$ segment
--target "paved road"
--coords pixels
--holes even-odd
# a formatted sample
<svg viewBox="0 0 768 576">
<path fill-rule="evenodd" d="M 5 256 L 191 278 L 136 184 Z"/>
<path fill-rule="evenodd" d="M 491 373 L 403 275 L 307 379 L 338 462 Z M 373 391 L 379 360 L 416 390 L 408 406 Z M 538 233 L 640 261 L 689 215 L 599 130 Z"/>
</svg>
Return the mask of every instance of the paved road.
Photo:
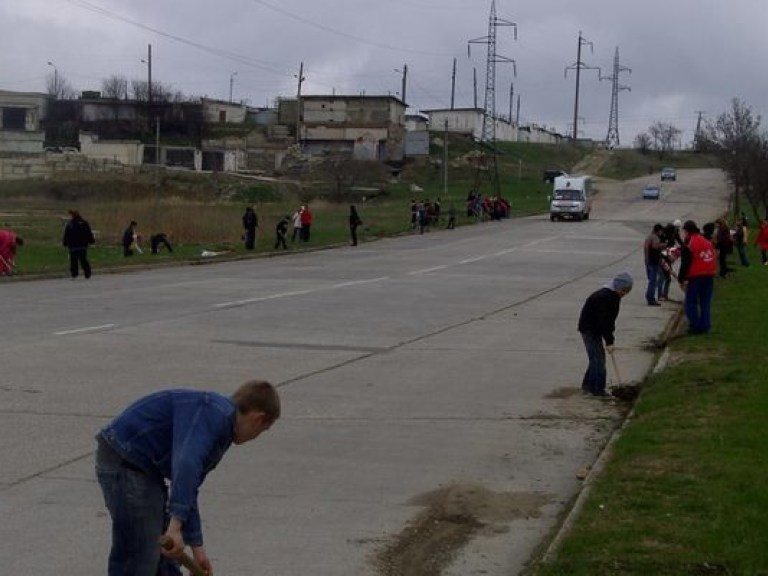
<svg viewBox="0 0 768 576">
<path fill-rule="evenodd" d="M 654 361 L 644 345 L 664 328 L 673 307 L 649 308 L 643 302 L 642 240 L 654 222 L 691 217 L 710 220 L 725 207 L 726 185 L 719 171 L 679 171 L 679 182 L 667 185 L 659 202 L 641 200 L 642 180 L 619 184 L 598 181 L 599 193 L 590 222 L 551 222 L 543 216 L 385 240 L 360 246 L 268 259 L 116 275 L 96 275 L 89 281 L 54 280 L 0 285 L 0 381 L 0 573 L 30 576 L 79 576 L 103 574 L 110 530 L 93 472 L 94 432 L 123 406 L 140 395 L 163 387 L 180 386 L 229 392 L 246 379 L 260 376 L 280 385 L 285 417 L 258 442 L 233 449 L 203 487 L 201 499 L 208 550 L 219 575 L 332 576 L 389 574 L 506 575 L 518 573 L 540 542 L 557 527 L 557 518 L 579 490 L 576 470 L 593 462 L 622 416 L 618 406 L 581 396 L 577 389 L 586 360 L 574 325 L 585 296 L 619 271 L 630 270 L 638 281 L 637 289 L 624 301 L 618 329 L 618 357 L 624 379 L 640 379 Z M 441 568 L 427 572 L 428 561 Z"/>
</svg>

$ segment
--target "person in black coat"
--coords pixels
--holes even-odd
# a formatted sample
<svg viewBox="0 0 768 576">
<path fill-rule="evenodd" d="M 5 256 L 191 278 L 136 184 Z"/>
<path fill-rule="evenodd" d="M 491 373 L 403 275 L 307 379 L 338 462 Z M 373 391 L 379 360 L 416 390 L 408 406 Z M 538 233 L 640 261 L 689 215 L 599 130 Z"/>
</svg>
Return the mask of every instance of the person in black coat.
<svg viewBox="0 0 768 576">
<path fill-rule="evenodd" d="M 248 250 L 253 250 L 255 245 L 256 237 L 256 230 L 258 226 L 258 219 L 256 214 L 252 207 L 247 207 L 243 216 L 242 221 L 244 231 L 245 248 Z"/>
<path fill-rule="evenodd" d="M 362 224 L 362 220 L 359 216 L 355 206 L 351 204 L 349 214 L 349 226 L 351 238 L 351 246 L 357 246 L 358 242 L 357 232 L 357 228 Z"/>
<path fill-rule="evenodd" d="M 84 220 L 77 210 L 69 210 L 70 218 L 65 227 L 62 243 L 69 251 L 70 261 L 70 271 L 72 279 L 77 278 L 79 272 L 79 268 L 82 268 L 86 280 L 91 277 L 92 271 L 90 264 L 87 258 L 87 251 L 89 246 L 95 243 L 95 239 L 90 226 L 86 220 Z"/>
<path fill-rule="evenodd" d="M 606 376 L 605 352 L 613 353 L 615 322 L 619 312 L 621 299 L 632 290 L 633 282 L 632 277 L 626 272 L 618 275 L 607 285 L 592 293 L 587 299 L 582 308 L 578 324 L 578 330 L 581 334 L 587 354 L 589 363 L 582 382 L 582 390 L 586 393 L 598 396 L 606 396 Z"/>
<path fill-rule="evenodd" d="M 125 257 L 129 257 L 133 255 L 133 251 L 132 247 L 136 238 L 136 231 L 137 221 L 131 221 L 129 225 L 124 232 L 122 237 L 122 241 L 123 251 Z"/>
<path fill-rule="evenodd" d="M 277 224 L 275 229 L 276 235 L 276 239 L 274 249 L 278 249 L 278 247 L 282 245 L 283 249 L 287 250 L 286 238 L 289 224 L 290 222 L 290 216 L 286 216 L 280 220 Z"/>
</svg>

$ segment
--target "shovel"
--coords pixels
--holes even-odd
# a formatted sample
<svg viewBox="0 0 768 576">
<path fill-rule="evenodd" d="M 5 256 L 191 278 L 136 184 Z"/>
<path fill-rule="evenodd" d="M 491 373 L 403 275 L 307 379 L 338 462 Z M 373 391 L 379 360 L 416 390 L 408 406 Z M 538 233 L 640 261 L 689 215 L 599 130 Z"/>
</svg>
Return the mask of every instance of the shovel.
<svg viewBox="0 0 768 576">
<path fill-rule="evenodd" d="M 192 576 L 207 576 L 207 572 L 191 557 L 183 551 L 181 555 L 178 559 L 181 564 L 188 570 Z M 171 538 L 165 535 L 160 538 L 159 542 L 160 546 L 166 550 L 169 550 L 173 548 L 173 542 Z"/>
</svg>

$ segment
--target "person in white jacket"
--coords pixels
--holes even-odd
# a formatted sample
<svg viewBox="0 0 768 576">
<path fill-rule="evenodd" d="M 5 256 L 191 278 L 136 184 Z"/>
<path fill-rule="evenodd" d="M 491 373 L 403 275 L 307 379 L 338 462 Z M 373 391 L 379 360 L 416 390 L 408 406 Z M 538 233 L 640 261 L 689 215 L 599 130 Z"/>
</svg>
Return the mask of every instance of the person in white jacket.
<svg viewBox="0 0 768 576">
<path fill-rule="evenodd" d="M 291 219 L 293 228 L 292 233 L 292 242 L 296 241 L 297 237 L 300 237 L 300 232 L 302 227 L 301 220 L 301 214 L 304 208 L 303 205 L 294 212 Z"/>
</svg>

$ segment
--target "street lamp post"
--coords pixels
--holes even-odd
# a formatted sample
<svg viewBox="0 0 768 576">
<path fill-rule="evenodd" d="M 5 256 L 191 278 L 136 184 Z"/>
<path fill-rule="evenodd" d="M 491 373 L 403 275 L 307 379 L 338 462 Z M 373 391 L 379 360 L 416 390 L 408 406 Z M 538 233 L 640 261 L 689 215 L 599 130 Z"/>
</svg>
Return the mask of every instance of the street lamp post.
<svg viewBox="0 0 768 576">
<path fill-rule="evenodd" d="M 54 71 L 54 80 L 53 89 L 54 95 L 57 99 L 58 97 L 58 77 L 57 68 L 53 62 L 48 60 L 47 64 L 52 67 L 53 67 Z"/>
<path fill-rule="evenodd" d="M 238 74 L 237 71 L 231 73 L 230 77 L 229 88 L 229 103 L 233 103 L 233 91 L 234 77 Z"/>
</svg>

